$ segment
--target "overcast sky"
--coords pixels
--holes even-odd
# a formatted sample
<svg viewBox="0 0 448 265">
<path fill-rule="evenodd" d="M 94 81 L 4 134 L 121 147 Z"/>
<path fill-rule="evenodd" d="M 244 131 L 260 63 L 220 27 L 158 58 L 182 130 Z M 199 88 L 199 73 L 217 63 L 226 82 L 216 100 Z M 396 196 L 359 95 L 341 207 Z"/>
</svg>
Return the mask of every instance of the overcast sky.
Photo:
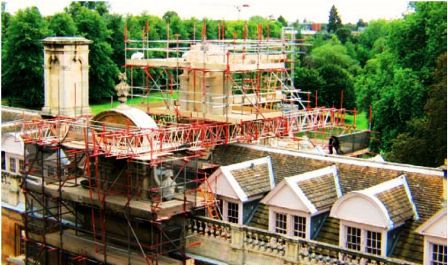
<svg viewBox="0 0 448 265">
<path fill-rule="evenodd" d="M 255 15 L 266 17 L 272 16 L 276 18 L 282 14 L 289 22 L 306 19 L 315 22 L 327 22 L 330 8 L 334 4 L 338 10 L 343 23 L 355 23 L 361 18 L 365 21 L 382 18 L 387 19 L 399 18 L 406 12 L 409 1 L 399 0 L 129 0 L 125 1 L 121 0 L 109 0 L 112 13 L 129 14 L 139 14 L 144 11 L 150 14 L 161 16 L 167 11 L 172 10 L 177 12 L 181 18 L 186 18 L 195 17 L 200 19 L 205 17 L 215 19 L 224 19 L 229 20 L 241 18 L 246 19 Z M 13 13 L 19 9 L 30 6 L 37 6 L 42 14 L 46 16 L 57 12 L 61 12 L 71 1 L 65 0 L 6 0 L 6 11 Z M 243 5 L 248 5 L 248 7 L 243 7 Z"/>
</svg>

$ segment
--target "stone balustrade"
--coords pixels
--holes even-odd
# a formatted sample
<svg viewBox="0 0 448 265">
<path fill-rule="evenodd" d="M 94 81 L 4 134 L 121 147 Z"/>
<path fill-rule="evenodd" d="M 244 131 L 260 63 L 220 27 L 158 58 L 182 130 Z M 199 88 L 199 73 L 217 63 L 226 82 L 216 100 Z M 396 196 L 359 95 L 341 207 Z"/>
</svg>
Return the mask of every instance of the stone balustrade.
<svg viewBox="0 0 448 265">
<path fill-rule="evenodd" d="M 187 229 L 188 233 L 187 242 L 187 251 L 196 255 L 218 260 L 230 264 L 302 264 L 306 265 L 323 264 L 354 265 L 382 265 L 388 264 L 395 265 L 414 264 L 406 261 L 349 250 L 330 244 L 283 235 L 252 227 L 244 226 L 202 217 L 196 217 L 189 218 Z"/>
</svg>

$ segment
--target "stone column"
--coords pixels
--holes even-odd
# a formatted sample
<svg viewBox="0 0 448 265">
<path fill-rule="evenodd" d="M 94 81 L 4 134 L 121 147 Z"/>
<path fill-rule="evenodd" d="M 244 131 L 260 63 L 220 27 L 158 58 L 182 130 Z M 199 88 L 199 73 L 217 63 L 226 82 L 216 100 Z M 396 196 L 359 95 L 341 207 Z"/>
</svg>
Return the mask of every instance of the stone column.
<svg viewBox="0 0 448 265">
<path fill-rule="evenodd" d="M 45 95 L 45 105 L 42 110 L 44 115 L 55 116 L 76 116 L 90 113 L 88 93 L 89 93 L 88 77 L 89 64 L 88 57 L 89 49 L 88 45 L 93 42 L 82 37 L 49 37 L 43 40 L 44 48 L 44 65 Z"/>
</svg>

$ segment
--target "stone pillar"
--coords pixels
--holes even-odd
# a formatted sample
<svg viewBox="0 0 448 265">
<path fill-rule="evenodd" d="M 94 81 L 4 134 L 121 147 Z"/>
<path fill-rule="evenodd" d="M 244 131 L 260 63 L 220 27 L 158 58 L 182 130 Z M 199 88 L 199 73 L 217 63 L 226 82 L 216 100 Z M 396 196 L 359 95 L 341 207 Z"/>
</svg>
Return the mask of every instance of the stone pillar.
<svg viewBox="0 0 448 265">
<path fill-rule="evenodd" d="M 43 40 L 44 48 L 44 68 L 45 104 L 42 110 L 43 115 L 56 116 L 74 116 L 90 114 L 89 99 L 88 95 L 89 91 L 88 75 L 89 65 L 88 55 L 89 51 L 88 45 L 93 42 L 82 37 L 49 37 Z"/>
<path fill-rule="evenodd" d="M 232 248 L 241 249 L 243 248 L 245 235 L 243 228 L 239 226 L 233 226 L 232 224 L 231 229 L 231 246 Z"/>
<path fill-rule="evenodd" d="M 293 262 L 291 263 L 295 264 L 298 262 L 299 256 L 299 245 L 297 241 L 289 240 L 287 240 L 286 243 L 285 253 L 285 257 L 288 262 Z"/>
</svg>

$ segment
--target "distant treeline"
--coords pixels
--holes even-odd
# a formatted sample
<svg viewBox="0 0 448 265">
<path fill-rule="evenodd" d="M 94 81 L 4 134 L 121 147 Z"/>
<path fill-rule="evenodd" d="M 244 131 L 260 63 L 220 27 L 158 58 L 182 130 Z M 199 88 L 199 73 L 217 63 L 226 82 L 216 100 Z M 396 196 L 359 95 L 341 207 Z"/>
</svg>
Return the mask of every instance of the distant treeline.
<svg viewBox="0 0 448 265">
<path fill-rule="evenodd" d="M 312 92 L 311 102 L 316 102 L 314 96 L 317 92 L 319 105 L 341 107 L 363 111 L 367 116 L 372 108 L 372 129 L 377 132 L 377 138 L 373 139 L 371 147 L 385 156 L 388 160 L 428 166 L 440 166 L 446 158 L 446 129 L 447 125 L 446 92 L 446 18 L 447 2 L 417 2 L 410 4 L 410 12 L 401 19 L 390 21 L 377 20 L 366 24 L 361 18 L 356 25 L 344 24 L 333 5 L 329 13 L 329 20 L 321 32 L 309 37 L 297 35 L 311 45 L 306 54 L 299 56 L 294 75 L 296 87 Z M 258 25 L 262 25 L 263 37 L 279 38 L 283 25 L 301 29 L 298 21 L 288 23 L 282 16 L 276 19 L 255 16 L 246 21 L 225 21 L 206 19 L 182 19 L 173 11 L 166 12 L 162 18 L 146 14 L 124 16 L 110 13 L 106 2 L 73 2 L 61 13 L 46 17 L 42 16 L 37 8 L 27 8 L 12 15 L 2 10 L 2 97 L 10 102 L 36 108 L 43 106 L 43 60 L 41 40 L 48 36 L 82 36 L 94 41 L 90 47 L 90 70 L 89 74 L 90 98 L 92 104 L 112 97 L 118 72 L 123 71 L 124 59 L 124 41 L 125 31 L 129 39 L 140 39 L 146 30 L 151 40 L 168 39 L 201 39 L 204 25 L 207 39 L 216 39 L 221 36 L 223 26 L 225 38 L 258 38 Z"/>
</svg>

